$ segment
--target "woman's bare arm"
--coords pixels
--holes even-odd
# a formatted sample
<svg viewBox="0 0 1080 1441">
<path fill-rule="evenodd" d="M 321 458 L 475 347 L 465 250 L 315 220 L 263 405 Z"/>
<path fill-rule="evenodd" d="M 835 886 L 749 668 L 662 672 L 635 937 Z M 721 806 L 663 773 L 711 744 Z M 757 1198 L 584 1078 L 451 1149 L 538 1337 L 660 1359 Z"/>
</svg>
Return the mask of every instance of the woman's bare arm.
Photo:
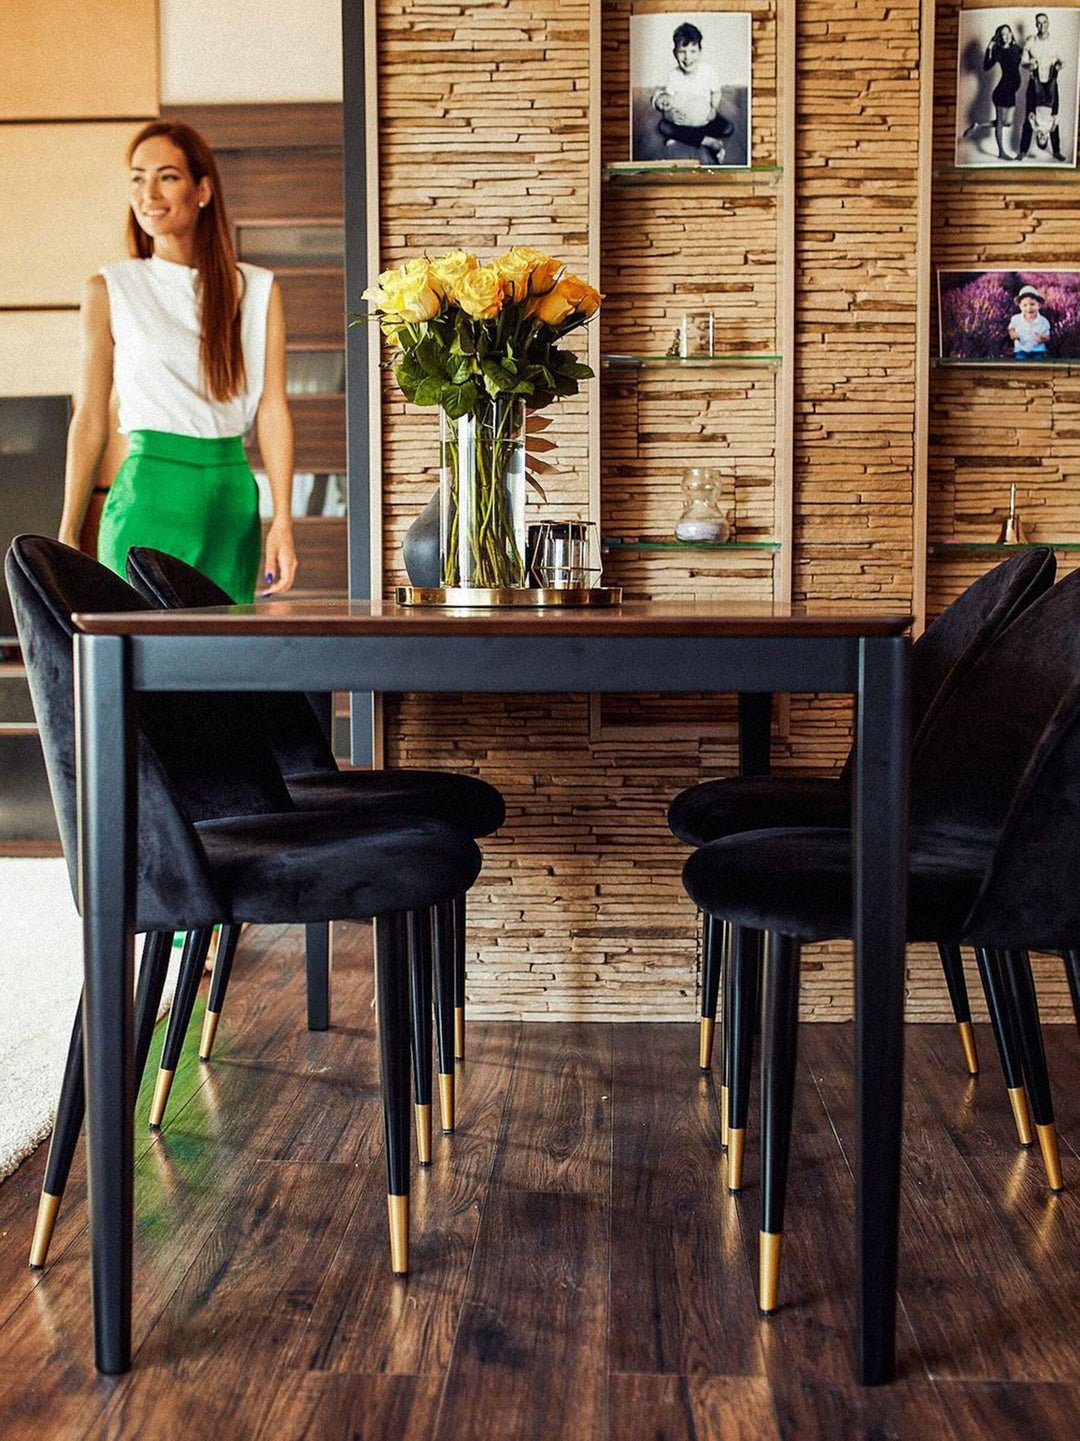
<svg viewBox="0 0 1080 1441">
<path fill-rule="evenodd" d="M 108 295 L 104 278 L 99 274 L 90 278 L 85 287 L 80 312 L 80 335 L 81 345 L 80 374 L 74 412 L 68 435 L 65 475 L 65 495 L 59 535 L 62 542 L 77 548 L 83 521 L 109 435 L 109 407 L 113 381 L 113 340 L 110 327 Z"/>
<path fill-rule="evenodd" d="M 264 594 L 286 592 L 293 584 L 297 567 L 291 510 L 294 464 L 294 434 L 286 396 L 285 326 L 283 304 L 277 282 L 272 287 L 267 320 L 267 341 L 263 391 L 256 417 L 256 435 L 273 502 L 273 518 L 266 540 L 260 582 L 265 584 Z"/>
</svg>

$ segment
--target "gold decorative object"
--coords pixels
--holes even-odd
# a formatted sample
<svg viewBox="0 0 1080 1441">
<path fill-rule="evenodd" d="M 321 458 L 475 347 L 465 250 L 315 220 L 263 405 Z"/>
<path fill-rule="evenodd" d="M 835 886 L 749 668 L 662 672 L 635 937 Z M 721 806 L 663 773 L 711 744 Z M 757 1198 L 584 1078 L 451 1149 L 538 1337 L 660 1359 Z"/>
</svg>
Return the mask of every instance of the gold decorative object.
<svg viewBox="0 0 1080 1441">
<path fill-rule="evenodd" d="M 1029 537 L 1016 510 L 1016 486 L 1014 482 L 1010 487 L 1010 493 L 1009 512 L 1003 523 L 997 539 L 997 544 L 1026 544 L 1030 543 Z"/>
<path fill-rule="evenodd" d="M 408 607 L 428 606 L 474 608 L 517 607 L 543 608 L 548 607 L 608 607 L 618 605 L 622 602 L 622 587 L 548 589 L 512 587 L 499 589 L 489 588 L 398 586 L 395 593 L 396 604 Z"/>
</svg>

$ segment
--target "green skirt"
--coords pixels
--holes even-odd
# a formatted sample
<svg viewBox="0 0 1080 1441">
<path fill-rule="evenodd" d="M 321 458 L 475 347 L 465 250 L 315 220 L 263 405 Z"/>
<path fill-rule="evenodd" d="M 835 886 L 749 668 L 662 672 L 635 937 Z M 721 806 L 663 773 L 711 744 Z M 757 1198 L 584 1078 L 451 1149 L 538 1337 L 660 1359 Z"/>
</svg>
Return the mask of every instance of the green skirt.
<svg viewBox="0 0 1080 1441">
<path fill-rule="evenodd" d="M 250 603 L 254 597 L 262 549 L 257 490 L 241 436 L 207 439 L 149 430 L 131 431 L 129 454 L 112 485 L 103 510 L 98 537 L 98 558 L 123 578 L 129 547 L 151 547 L 184 560 L 216 582 L 238 603 Z"/>
</svg>

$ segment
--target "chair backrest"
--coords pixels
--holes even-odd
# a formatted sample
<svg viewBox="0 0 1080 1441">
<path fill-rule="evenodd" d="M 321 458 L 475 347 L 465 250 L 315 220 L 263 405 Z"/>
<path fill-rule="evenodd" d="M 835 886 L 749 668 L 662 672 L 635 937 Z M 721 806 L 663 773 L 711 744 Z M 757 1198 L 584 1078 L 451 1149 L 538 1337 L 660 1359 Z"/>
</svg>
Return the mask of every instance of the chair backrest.
<svg viewBox="0 0 1080 1441">
<path fill-rule="evenodd" d="M 1043 732 L 1080 675 L 1080 574 L 1078 570 L 1060 581 L 1012 622 L 989 649 L 969 667 L 931 719 L 913 762 L 912 817 L 914 824 L 993 837 L 998 837 L 1027 766 Z"/>
<path fill-rule="evenodd" d="M 327 774 L 337 771 L 337 764 L 313 704 L 301 693 L 275 692 L 247 698 L 255 707 L 278 766 L 283 776 Z M 233 605 L 232 598 L 199 570 L 180 559 L 147 547 L 133 547 L 128 551 L 127 572 L 129 583 L 155 607 L 166 609 Z"/>
<path fill-rule="evenodd" d="M 965 927 L 965 935 L 978 944 L 1052 950 L 1080 947 L 1080 680 L 1063 697 L 1045 729 L 1021 779 L 979 893 Z"/>
<path fill-rule="evenodd" d="M 981 576 L 942 612 L 911 646 L 911 670 L 913 754 L 917 753 L 937 712 L 970 669 L 1003 632 L 1021 614 L 1053 585 L 1057 564 L 1052 550 L 1037 547 L 1008 558 Z M 844 777 L 850 780 L 853 752 L 844 768 Z"/>
<path fill-rule="evenodd" d="M 291 810 L 291 801 L 264 742 L 215 696 L 180 693 L 137 696 L 139 786 L 137 928 L 164 929 L 202 923 L 224 913 L 216 900 L 193 826 L 196 820 Z M 76 857 L 77 853 L 73 612 L 124 612 L 150 609 L 148 603 L 111 571 L 78 551 L 45 537 L 23 536 L 14 540 L 6 560 L 6 575 L 43 748 L 52 797 L 77 903 Z"/>
</svg>

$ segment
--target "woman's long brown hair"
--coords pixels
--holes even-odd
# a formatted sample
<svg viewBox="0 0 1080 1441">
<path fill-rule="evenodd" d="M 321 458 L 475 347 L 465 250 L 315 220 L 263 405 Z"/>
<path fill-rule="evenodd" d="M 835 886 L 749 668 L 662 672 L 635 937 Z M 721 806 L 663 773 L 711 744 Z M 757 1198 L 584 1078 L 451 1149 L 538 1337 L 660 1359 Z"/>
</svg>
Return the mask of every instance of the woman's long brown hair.
<svg viewBox="0 0 1080 1441">
<path fill-rule="evenodd" d="M 247 388 L 242 346 L 240 279 L 226 213 L 220 175 L 211 147 L 195 129 L 183 122 L 161 121 L 148 123 L 136 134 L 128 150 L 129 165 L 137 148 L 146 140 L 161 136 L 168 139 L 184 153 L 194 183 L 208 177 L 212 190 L 211 197 L 199 214 L 195 237 L 195 263 L 198 270 L 201 318 L 200 331 L 200 365 L 209 396 L 220 401 L 228 400 Z M 140 226 L 133 211 L 128 209 L 128 245 L 133 256 L 147 259 L 153 252 L 153 239 Z"/>
</svg>

